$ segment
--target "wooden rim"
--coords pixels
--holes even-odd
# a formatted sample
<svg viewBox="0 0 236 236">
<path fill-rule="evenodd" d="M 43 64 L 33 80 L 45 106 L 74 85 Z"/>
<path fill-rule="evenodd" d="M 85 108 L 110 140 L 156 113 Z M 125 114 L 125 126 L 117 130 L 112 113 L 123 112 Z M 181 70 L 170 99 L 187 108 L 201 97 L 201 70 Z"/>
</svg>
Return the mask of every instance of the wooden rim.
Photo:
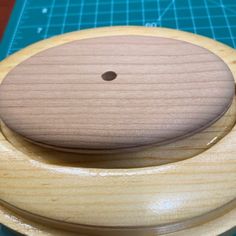
<svg viewBox="0 0 236 236">
<path fill-rule="evenodd" d="M 102 202 L 99 208 L 95 208 L 93 212 L 89 209 L 84 209 L 81 205 L 73 207 L 78 214 L 72 219 L 64 220 L 71 223 L 112 227 L 137 227 L 169 224 L 206 214 L 215 209 L 219 209 L 224 205 L 235 200 L 236 192 L 236 162 L 234 154 L 236 146 L 235 126 L 229 134 L 208 150 L 192 158 L 181 161 L 160 166 L 129 169 L 98 169 L 62 167 L 33 161 L 14 147 L 2 136 L 0 142 L 1 152 L 0 159 L 3 166 L 1 173 L 1 179 L 13 177 L 10 188 L 14 189 L 17 185 L 28 191 L 26 195 L 22 194 L 20 202 L 15 194 L 9 194 L 9 189 L 4 182 L 0 184 L 1 198 L 18 208 L 60 221 L 71 215 L 67 206 L 72 192 L 81 203 L 89 203 L 94 201 L 93 196 L 90 196 L 88 189 L 94 188 L 99 195 L 95 202 Z M 206 48 L 221 58 L 227 64 L 236 79 L 236 54 L 235 50 L 211 39 L 185 32 L 162 28 L 128 27 L 113 27 L 86 30 L 70 33 L 45 40 L 28 47 L 4 60 L 0 65 L 0 77 L 1 81 L 12 68 L 33 55 L 46 49 L 69 42 L 80 39 L 116 35 L 137 35 L 158 36 L 182 40 Z M 32 198 L 34 190 L 32 188 L 43 182 L 39 180 L 41 176 L 45 177 L 45 186 L 51 186 L 51 189 L 41 186 L 45 194 L 40 207 L 35 206 Z M 45 202 L 52 200 L 52 192 L 58 195 L 57 204 L 58 213 L 49 212 L 50 206 L 45 206 Z M 114 205 L 112 209 L 108 207 L 107 203 L 115 200 L 120 194 L 119 206 Z M 18 177 L 26 169 L 30 173 L 24 177 L 30 177 L 30 182 Z M 101 219 L 98 216 L 101 208 L 107 212 L 106 217 Z M 126 208 L 131 205 L 137 211 L 127 212 Z M 150 193 L 145 196 L 139 195 L 146 192 Z M 15 166 L 10 165 L 14 160 Z M 121 217 L 124 213 L 127 217 Z M 5 217 L 0 215 L 1 220 Z M 62 188 L 66 185 L 66 190 Z M 81 189 L 86 192 L 81 193 Z"/>
</svg>

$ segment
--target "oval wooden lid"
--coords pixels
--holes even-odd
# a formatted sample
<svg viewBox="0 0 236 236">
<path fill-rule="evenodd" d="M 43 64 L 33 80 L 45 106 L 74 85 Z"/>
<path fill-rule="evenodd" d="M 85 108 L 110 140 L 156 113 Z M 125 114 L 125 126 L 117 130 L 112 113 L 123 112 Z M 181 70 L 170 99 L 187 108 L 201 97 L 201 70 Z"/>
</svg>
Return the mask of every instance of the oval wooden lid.
<svg viewBox="0 0 236 236">
<path fill-rule="evenodd" d="M 225 63 L 218 57 L 206 49 L 183 41 L 159 37 L 139 36 L 110 36 L 97 38 L 79 40 L 51 48 L 33 56 L 17 66 L 7 75 L 0 87 L 0 110 L 1 118 L 8 127 L 26 138 L 39 143 L 56 147 L 86 150 L 118 150 L 168 142 L 184 137 L 207 127 L 223 115 L 231 103 L 234 95 L 234 87 L 233 76 Z"/>
</svg>

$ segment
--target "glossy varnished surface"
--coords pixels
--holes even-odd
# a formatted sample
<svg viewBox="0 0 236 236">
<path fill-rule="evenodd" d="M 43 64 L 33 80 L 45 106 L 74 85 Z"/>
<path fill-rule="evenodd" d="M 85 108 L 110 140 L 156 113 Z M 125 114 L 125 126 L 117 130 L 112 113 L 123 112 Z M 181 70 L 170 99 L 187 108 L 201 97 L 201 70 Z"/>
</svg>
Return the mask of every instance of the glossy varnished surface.
<svg viewBox="0 0 236 236">
<path fill-rule="evenodd" d="M 231 103 L 234 93 L 233 76 L 224 62 L 218 57 L 206 49 L 183 41 L 159 37 L 137 36 L 113 36 L 74 41 L 39 53 L 20 64 L 7 75 L 0 87 L 0 110 L 1 118 L 9 128 L 31 140 L 44 144 L 62 148 L 70 148 L 90 150 L 106 150 L 139 147 L 146 145 L 168 142 L 193 133 L 210 125 L 226 111 Z M 107 72 L 116 72 L 114 78 L 105 77 Z"/>
<path fill-rule="evenodd" d="M 47 158 L 47 149 L 37 152 L 36 146 L 27 144 L 27 142 L 18 142 L 18 137 L 9 137 L 16 134 L 4 132 L 4 136 L 0 136 L 0 221 L 9 226 L 27 235 L 72 235 L 71 230 L 73 230 L 75 235 L 91 235 L 112 236 L 116 235 L 155 236 L 161 233 L 167 233 L 174 232 L 173 235 L 218 235 L 235 225 L 236 167 L 236 130 L 234 126 L 226 136 L 210 148 L 200 154 L 188 159 L 160 166 L 151 166 L 147 168 L 123 168 L 115 169 L 83 168 L 79 165 L 69 166 L 58 159 L 57 163 L 42 161 Z M 110 35 L 141 35 L 172 38 L 185 40 L 208 49 L 223 59 L 230 69 L 234 77 L 236 76 L 235 50 L 209 39 L 183 32 L 167 29 L 152 29 L 141 27 L 117 27 L 106 29 L 87 30 L 83 32 L 73 33 L 50 39 L 32 46 L 10 57 L 0 64 L 0 81 L 4 78 L 11 69 L 26 59 L 39 52 L 63 43 L 70 42 L 80 39 L 98 37 Z M 193 147 L 188 141 L 183 147 L 183 151 L 187 151 Z M 224 122 L 216 125 L 225 127 Z M 14 140 L 13 144 L 7 140 Z M 54 227 L 61 228 L 57 231 Z M 175 232 L 184 229 L 184 231 Z"/>
<path fill-rule="evenodd" d="M 214 145 L 228 133 L 234 126 L 236 119 L 236 99 L 234 99 L 233 103 L 224 115 L 211 126 L 187 138 L 181 139 L 171 143 L 159 146 L 155 146 L 132 152 L 104 153 L 83 153 L 73 152 L 68 149 L 64 150 L 57 150 L 50 148 L 46 148 L 28 141 L 8 128 L 2 121 L 1 124 L 1 129 L 3 134 L 11 144 L 17 148 L 17 149 L 33 159 L 45 163 L 63 166 L 64 165 L 74 167 L 99 168 L 110 169 L 146 167 L 151 166 L 156 166 L 175 162 L 193 157 L 205 151 Z"/>
</svg>

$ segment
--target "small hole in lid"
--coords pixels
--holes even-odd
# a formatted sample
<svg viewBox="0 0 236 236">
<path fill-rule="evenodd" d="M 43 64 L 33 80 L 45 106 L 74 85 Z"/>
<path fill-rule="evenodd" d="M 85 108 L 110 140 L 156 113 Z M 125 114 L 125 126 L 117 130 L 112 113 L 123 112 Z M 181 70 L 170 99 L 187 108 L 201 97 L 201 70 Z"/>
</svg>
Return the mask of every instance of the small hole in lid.
<svg viewBox="0 0 236 236">
<path fill-rule="evenodd" d="M 110 81 L 114 80 L 117 76 L 117 74 L 113 71 L 109 71 L 105 72 L 101 75 L 102 79 L 106 81 Z"/>
</svg>

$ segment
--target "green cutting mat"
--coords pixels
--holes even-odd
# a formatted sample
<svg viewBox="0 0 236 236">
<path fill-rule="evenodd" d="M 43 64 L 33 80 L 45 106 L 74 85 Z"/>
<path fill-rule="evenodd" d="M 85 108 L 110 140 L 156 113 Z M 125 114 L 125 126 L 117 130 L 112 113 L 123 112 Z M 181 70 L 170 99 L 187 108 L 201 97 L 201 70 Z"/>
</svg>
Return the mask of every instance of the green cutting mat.
<svg viewBox="0 0 236 236">
<path fill-rule="evenodd" d="M 0 45 L 0 60 L 32 43 L 49 37 L 67 32 L 83 29 L 105 26 L 120 25 L 141 25 L 149 27 L 155 27 L 160 26 L 174 28 L 192 32 L 210 37 L 236 48 L 236 0 L 17 0 L 8 26 Z M 2 230 L 0 225 L 0 236 L 13 235 L 10 231 L 7 233 L 6 229 Z M 236 235 L 234 231 L 229 231 L 229 235 Z"/>
<path fill-rule="evenodd" d="M 122 25 L 142 25 L 150 27 L 161 26 L 179 29 L 192 32 L 210 37 L 236 48 L 236 0 L 16 0 L 16 4 L 8 27 L 0 46 L 0 60 L 7 56 L 34 42 L 56 35 L 76 30 L 103 26 Z"/>
</svg>

